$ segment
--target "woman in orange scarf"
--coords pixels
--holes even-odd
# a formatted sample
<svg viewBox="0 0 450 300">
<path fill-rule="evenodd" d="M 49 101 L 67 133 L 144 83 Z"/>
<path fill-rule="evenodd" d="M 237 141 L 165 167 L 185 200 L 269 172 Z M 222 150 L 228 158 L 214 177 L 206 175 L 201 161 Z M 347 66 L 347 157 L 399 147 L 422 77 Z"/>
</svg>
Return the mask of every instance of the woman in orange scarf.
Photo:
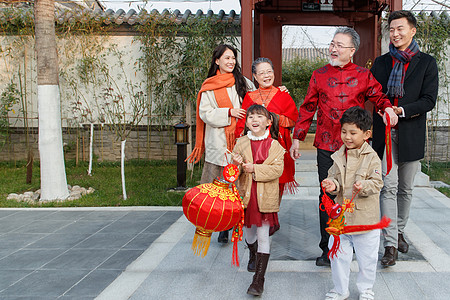
<svg viewBox="0 0 450 300">
<path fill-rule="evenodd" d="M 295 180 L 295 161 L 290 157 L 289 152 L 292 142 L 290 133 L 298 117 L 298 112 L 295 103 L 291 97 L 287 92 L 283 92 L 278 88 L 273 86 L 274 78 L 274 72 L 273 65 L 270 59 L 266 58 L 257 58 L 252 65 L 252 72 L 255 79 L 259 86 L 257 90 L 248 92 L 244 98 L 241 108 L 246 109 L 254 104 L 259 104 L 264 106 L 271 112 L 276 114 L 279 119 L 279 136 L 278 141 L 284 147 L 286 151 L 284 159 L 284 170 L 282 175 L 279 180 L 280 184 L 280 201 L 283 192 L 293 192 L 297 184 Z M 240 137 L 243 133 L 246 119 L 238 120 L 235 133 L 236 137 Z"/>
<path fill-rule="evenodd" d="M 245 110 L 241 108 L 242 100 L 248 90 L 254 90 L 255 88 L 252 82 L 243 76 L 237 59 L 237 50 L 228 45 L 223 44 L 216 47 L 213 53 L 210 67 L 207 78 L 202 85 L 201 89 L 198 94 L 197 101 L 196 130 L 196 143 L 194 148 L 187 160 L 191 163 L 197 163 L 205 152 L 205 161 L 201 179 L 201 183 L 208 183 L 213 181 L 217 177 L 222 178 L 222 169 L 232 159 L 226 150 L 232 151 L 235 144 L 235 132 L 237 120 L 241 119 L 245 120 Z M 219 234 L 219 242 L 228 242 L 228 231 Z"/>
</svg>

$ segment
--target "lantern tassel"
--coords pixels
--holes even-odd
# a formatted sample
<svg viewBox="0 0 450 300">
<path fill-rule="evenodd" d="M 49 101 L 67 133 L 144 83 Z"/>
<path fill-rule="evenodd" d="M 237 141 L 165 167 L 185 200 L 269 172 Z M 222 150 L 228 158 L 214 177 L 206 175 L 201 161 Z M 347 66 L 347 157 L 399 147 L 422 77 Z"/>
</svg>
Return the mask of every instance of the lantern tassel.
<svg viewBox="0 0 450 300">
<path fill-rule="evenodd" d="M 208 251 L 210 244 L 211 237 L 211 233 L 207 233 L 197 229 L 195 233 L 194 238 L 192 244 L 192 249 L 195 255 L 203 257 L 205 257 Z"/>
<path fill-rule="evenodd" d="M 239 265 L 238 247 L 238 241 L 236 238 L 233 242 L 233 246 L 232 261 L 232 265 L 239 267 L 240 263 Z"/>
<path fill-rule="evenodd" d="M 240 202 L 241 206 L 241 218 L 238 223 L 234 226 L 232 236 L 233 247 L 232 260 L 232 265 L 239 267 L 238 246 L 238 241 L 242 241 L 243 236 L 244 218 L 244 206 L 238 190 L 234 182 L 232 184 L 232 190 L 235 195 Z"/>
</svg>

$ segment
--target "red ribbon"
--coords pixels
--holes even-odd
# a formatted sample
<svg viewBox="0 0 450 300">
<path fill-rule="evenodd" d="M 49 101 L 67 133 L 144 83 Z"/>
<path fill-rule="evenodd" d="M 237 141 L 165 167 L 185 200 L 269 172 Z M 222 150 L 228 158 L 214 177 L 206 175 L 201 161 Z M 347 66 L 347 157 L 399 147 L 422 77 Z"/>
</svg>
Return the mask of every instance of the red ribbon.
<svg viewBox="0 0 450 300">
<path fill-rule="evenodd" d="M 392 150 L 391 131 L 390 118 L 388 114 L 386 113 L 385 112 L 386 119 L 385 136 L 386 154 L 387 168 L 385 177 L 386 176 L 387 176 L 392 168 Z"/>
</svg>

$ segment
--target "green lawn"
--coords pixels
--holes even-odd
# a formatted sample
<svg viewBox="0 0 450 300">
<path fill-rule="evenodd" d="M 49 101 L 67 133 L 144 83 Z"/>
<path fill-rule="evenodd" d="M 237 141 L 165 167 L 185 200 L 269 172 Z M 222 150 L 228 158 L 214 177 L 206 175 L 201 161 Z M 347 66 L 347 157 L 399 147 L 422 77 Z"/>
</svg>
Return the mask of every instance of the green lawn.
<svg viewBox="0 0 450 300">
<path fill-rule="evenodd" d="M 433 181 L 441 181 L 447 184 L 450 184 L 450 177 L 449 162 L 432 162 L 428 164 L 426 162 L 422 162 L 422 172 L 423 172 L 430 176 L 430 180 Z M 446 188 L 442 187 L 444 188 L 439 188 L 437 189 L 448 197 L 450 197 L 450 188 Z"/>
<path fill-rule="evenodd" d="M 5 199 L 9 193 L 22 193 L 26 191 L 34 191 L 40 188 L 39 164 L 34 164 L 32 184 L 26 184 L 26 168 L 24 162 L 0 162 L 0 207 L 78 207 L 101 206 L 180 206 L 184 192 L 168 192 L 167 190 L 177 186 L 176 177 L 176 161 L 144 161 L 126 161 L 125 166 L 126 187 L 128 199 L 123 201 L 122 194 L 120 167 L 120 162 L 93 163 L 92 176 L 87 175 L 88 164 L 84 162 L 76 166 L 73 161 L 66 162 L 67 184 L 81 186 L 86 188 L 92 187 L 96 190 L 93 194 L 84 196 L 79 200 L 38 204 L 31 204 Z M 189 170 L 187 176 L 187 185 L 191 187 L 199 184 L 201 174 L 199 165 L 196 165 L 192 175 Z"/>
</svg>

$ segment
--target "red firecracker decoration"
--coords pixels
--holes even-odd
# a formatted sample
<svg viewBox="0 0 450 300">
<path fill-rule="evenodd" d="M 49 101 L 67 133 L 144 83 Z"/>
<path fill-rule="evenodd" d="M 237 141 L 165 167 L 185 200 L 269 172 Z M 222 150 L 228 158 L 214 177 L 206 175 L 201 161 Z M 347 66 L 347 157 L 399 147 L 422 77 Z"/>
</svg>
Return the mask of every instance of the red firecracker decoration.
<svg viewBox="0 0 450 300">
<path fill-rule="evenodd" d="M 334 236 L 333 244 L 328 253 L 328 258 L 332 259 L 336 256 L 340 246 L 340 234 L 344 234 L 384 228 L 388 226 L 391 220 L 385 216 L 376 224 L 364 225 L 346 225 L 344 213 L 347 211 L 353 213 L 355 205 L 353 201 L 359 191 L 354 192 L 351 199 L 344 199 L 342 206 L 332 200 L 326 193 L 322 185 L 323 196 L 321 205 L 319 206 L 320 210 L 327 212 L 329 219 L 327 223 L 328 227 L 325 229 L 329 234 Z"/>
<path fill-rule="evenodd" d="M 243 203 L 233 182 L 230 190 L 230 182 L 219 181 L 215 179 L 212 183 L 201 184 L 191 189 L 184 195 L 182 203 L 184 213 L 187 219 L 196 226 L 196 229 L 192 245 L 192 249 L 196 255 L 202 255 L 203 258 L 207 253 L 210 243 L 210 239 L 213 232 L 218 232 L 228 230 L 234 226 L 232 240 L 235 244 L 233 248 L 233 264 L 239 265 L 237 254 L 237 241 L 242 239 L 242 231 L 244 211 Z M 223 170 L 229 173 L 225 178 L 233 177 L 233 179 L 237 179 L 239 171 L 235 165 L 229 165 Z"/>
</svg>

